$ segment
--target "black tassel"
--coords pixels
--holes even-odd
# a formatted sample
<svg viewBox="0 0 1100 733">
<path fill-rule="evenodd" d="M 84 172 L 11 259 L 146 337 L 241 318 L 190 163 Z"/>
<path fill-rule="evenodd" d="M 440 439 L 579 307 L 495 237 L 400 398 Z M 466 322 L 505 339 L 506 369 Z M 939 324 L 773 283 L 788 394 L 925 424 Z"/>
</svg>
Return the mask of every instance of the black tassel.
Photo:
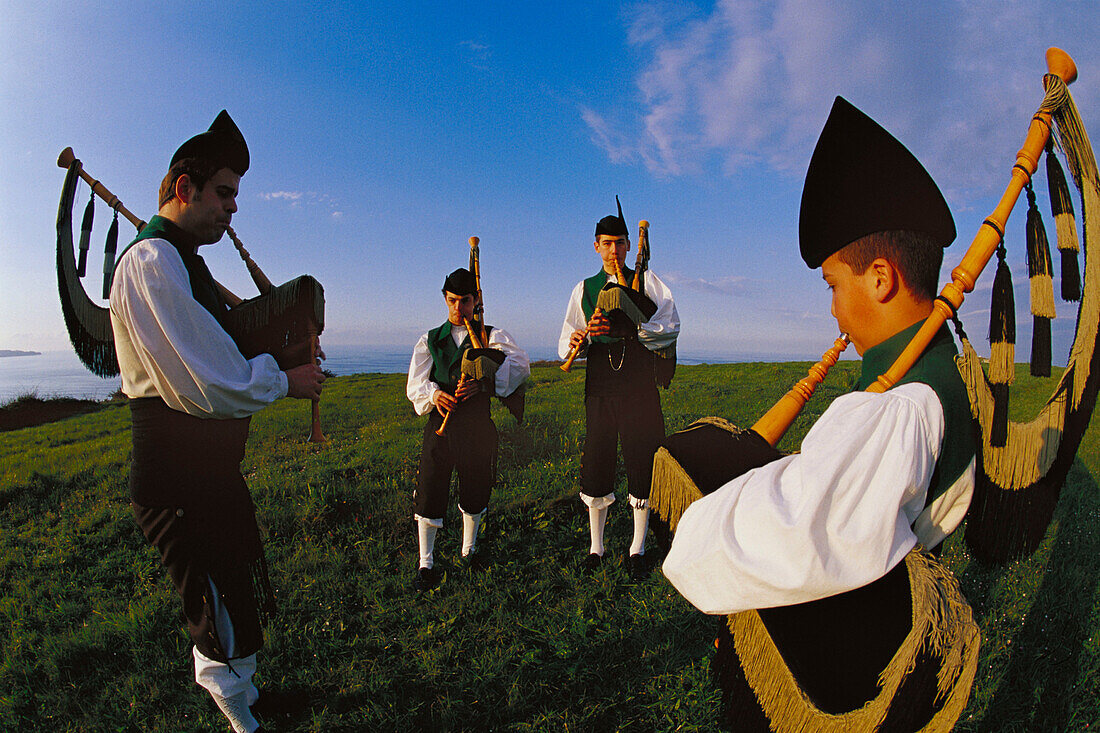
<svg viewBox="0 0 1100 733">
<path fill-rule="evenodd" d="M 1081 285 L 1078 258 L 1078 251 L 1060 248 L 1061 258 L 1061 300 L 1068 302 L 1079 301 L 1081 297 Z"/>
<path fill-rule="evenodd" d="M 108 300 L 112 281 L 118 236 L 118 212 L 116 208 L 114 218 L 108 232 L 105 244 L 104 255 L 102 299 Z"/>
<path fill-rule="evenodd" d="M 1030 182 L 1027 186 L 1027 196 L 1029 204 L 1027 219 L 1027 237 L 1028 269 L 1031 288 L 1031 311 L 1033 315 L 1051 319 L 1055 318 L 1055 311 L 1053 294 L 1052 267 L 1048 241 L 1040 213 L 1035 203 L 1035 196 Z"/>
<path fill-rule="evenodd" d="M 94 211 L 94 192 L 85 208 L 79 240 L 78 259 L 76 270 L 77 277 L 81 278 L 85 276 L 86 270 L 87 254 L 90 246 L 90 235 L 93 227 Z"/>
<path fill-rule="evenodd" d="M 1040 316 L 1033 316 L 1033 335 L 1030 368 L 1031 375 L 1037 377 L 1049 377 L 1051 373 L 1051 319 Z"/>
<path fill-rule="evenodd" d="M 991 383 L 990 388 L 994 403 L 989 436 L 989 443 L 991 447 L 1004 447 L 1007 442 L 1007 434 L 1009 403 L 1009 384 Z"/>
<path fill-rule="evenodd" d="M 1054 153 L 1052 143 L 1048 139 L 1046 161 L 1049 197 L 1055 222 L 1058 248 L 1061 253 L 1061 296 L 1064 301 L 1079 301 L 1081 296 L 1081 287 L 1078 257 L 1079 245 L 1072 202 L 1068 187 L 1061 165 Z"/>
<path fill-rule="evenodd" d="M 1006 251 L 1002 242 L 997 251 L 998 263 L 992 290 L 989 338 L 991 346 L 989 372 L 989 380 L 994 400 L 994 405 L 990 438 L 991 445 L 1001 447 L 1006 445 L 1009 401 L 1008 385 L 1013 382 L 1015 373 L 1014 356 L 1016 333 L 1014 296 L 1010 269 L 1005 260 Z"/>
</svg>

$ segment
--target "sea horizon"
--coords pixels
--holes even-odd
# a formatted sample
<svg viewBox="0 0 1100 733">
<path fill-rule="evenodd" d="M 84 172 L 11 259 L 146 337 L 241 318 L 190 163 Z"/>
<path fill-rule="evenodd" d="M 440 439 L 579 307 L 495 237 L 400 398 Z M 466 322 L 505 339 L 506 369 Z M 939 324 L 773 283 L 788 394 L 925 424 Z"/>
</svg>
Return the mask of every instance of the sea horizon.
<svg viewBox="0 0 1100 733">
<path fill-rule="evenodd" d="M 42 399 L 67 398 L 98 400 L 108 399 L 121 388 L 120 377 L 101 378 L 91 373 L 71 350 L 51 350 L 0 357 L 0 406 L 24 396 L 36 396 Z M 412 345 L 326 345 L 324 368 L 337 376 L 365 373 L 405 373 L 408 369 Z M 688 352 L 678 355 L 678 362 L 687 365 L 697 364 L 784 361 L 813 361 L 816 357 L 776 354 L 712 354 Z M 551 349 L 534 349 L 528 352 L 532 361 L 561 361 Z"/>
</svg>

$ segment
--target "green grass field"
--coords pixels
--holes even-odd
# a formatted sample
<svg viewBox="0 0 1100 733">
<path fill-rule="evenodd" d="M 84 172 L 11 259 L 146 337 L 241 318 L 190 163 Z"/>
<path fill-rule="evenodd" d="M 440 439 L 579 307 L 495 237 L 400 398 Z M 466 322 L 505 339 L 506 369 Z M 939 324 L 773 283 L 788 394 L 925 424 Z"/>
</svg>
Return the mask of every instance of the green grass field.
<svg viewBox="0 0 1100 733">
<path fill-rule="evenodd" d="M 567 375 L 552 366 L 534 369 L 523 426 L 493 406 L 501 436 L 500 475 L 479 543 L 494 561 L 487 571 L 473 574 L 456 563 L 462 525 L 453 502 L 437 544 L 437 563 L 447 571 L 442 587 L 420 597 L 409 588 L 418 557 L 411 495 L 422 426 L 404 397 L 404 375 L 358 375 L 330 380 L 321 402 L 327 445 L 307 444 L 309 403 L 284 400 L 254 417 L 244 469 L 263 524 L 281 613 L 269 629 L 258 680 L 263 686 L 308 692 L 309 705 L 285 723 L 295 731 L 456 730 L 649 731 L 714 729 L 718 698 L 709 676 L 716 620 L 697 613 L 657 571 L 637 585 L 616 561 L 590 577 L 575 568 L 588 549 L 587 519 L 576 493 L 583 425 L 583 369 Z M 207 695 L 193 683 L 188 639 L 170 583 L 128 510 L 129 412 L 124 404 L 110 404 L 94 413 L 0 434 L 0 729 L 16 731 L 223 731 L 227 727 Z M 944 551 L 982 625 L 983 649 L 977 680 L 958 731 L 1082 731 L 1100 722 L 1100 558 L 1097 430 L 1089 429 L 1043 545 L 1033 557 L 998 568 L 972 561 L 958 531 Z M 711 413 L 748 427 L 800 376 L 808 363 L 683 366 L 662 399 L 669 432 Z M 856 363 L 840 363 L 779 447 L 792 450 L 818 414 L 854 382 Z M 1017 418 L 1028 416 L 1049 393 L 1054 382 L 1023 375 L 1012 395 Z M 621 500 L 611 510 L 607 551 L 619 559 L 629 543 L 630 523 Z"/>
</svg>

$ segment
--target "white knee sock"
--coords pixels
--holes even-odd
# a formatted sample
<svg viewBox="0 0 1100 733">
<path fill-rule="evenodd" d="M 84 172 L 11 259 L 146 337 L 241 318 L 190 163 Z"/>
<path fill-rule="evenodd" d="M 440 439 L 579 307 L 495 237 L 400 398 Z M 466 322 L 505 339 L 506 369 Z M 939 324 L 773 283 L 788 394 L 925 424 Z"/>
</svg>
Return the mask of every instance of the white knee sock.
<svg viewBox="0 0 1100 733">
<path fill-rule="evenodd" d="M 634 529 L 633 533 L 633 537 L 629 552 L 630 555 L 644 555 L 645 549 L 645 540 L 648 527 L 649 510 L 647 506 L 637 507 L 632 505 L 633 525 Z"/>
<path fill-rule="evenodd" d="M 442 519 L 431 519 L 417 516 L 419 551 L 420 556 L 419 567 L 431 569 L 434 565 L 434 545 L 437 533 L 442 526 Z"/>
<path fill-rule="evenodd" d="M 213 698 L 222 712 L 229 721 L 234 733 L 252 733 L 260 727 L 258 722 L 250 712 L 245 693 L 239 693 L 231 697 L 224 697 L 216 693 L 210 692 Z"/>
<path fill-rule="evenodd" d="M 250 704 L 255 702 L 257 691 L 251 679 L 256 667 L 256 654 L 231 660 L 231 666 L 208 658 L 196 646 L 193 650 L 196 682 L 207 690 L 237 733 L 251 733 L 260 726 L 249 710 Z"/>
<path fill-rule="evenodd" d="M 220 598 L 217 588 L 212 579 L 208 578 L 212 601 L 212 612 L 218 635 L 230 660 L 228 664 L 211 659 L 202 653 L 197 647 L 193 647 L 195 682 L 208 691 L 230 723 L 235 733 L 251 733 L 260 727 L 248 708 L 258 699 L 258 692 L 252 680 L 257 666 L 257 655 L 253 654 L 243 657 L 236 657 L 237 645 L 232 620 Z"/>
<path fill-rule="evenodd" d="M 596 554 L 601 556 L 605 553 L 604 542 L 604 532 L 608 511 L 608 507 L 604 506 L 599 508 L 589 507 L 589 515 L 591 540 L 590 553 Z"/>
<path fill-rule="evenodd" d="M 463 535 L 461 555 L 465 557 L 475 550 L 478 532 L 486 510 L 484 510 L 476 515 L 468 513 L 460 507 L 463 523 Z"/>
</svg>

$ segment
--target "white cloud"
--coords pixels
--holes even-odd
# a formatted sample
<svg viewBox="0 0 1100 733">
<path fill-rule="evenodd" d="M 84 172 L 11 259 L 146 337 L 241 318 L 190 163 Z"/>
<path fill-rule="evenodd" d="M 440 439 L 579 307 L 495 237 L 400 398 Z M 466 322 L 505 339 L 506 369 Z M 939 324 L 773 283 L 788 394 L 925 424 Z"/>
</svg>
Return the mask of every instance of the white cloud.
<svg viewBox="0 0 1100 733">
<path fill-rule="evenodd" d="M 732 276 L 710 279 L 686 276 L 678 272 L 673 271 L 664 274 L 663 277 L 669 285 L 681 287 L 706 293 L 739 296 L 749 295 L 753 290 L 753 281 L 746 277 Z"/>
<path fill-rule="evenodd" d="M 460 41 L 460 45 L 468 57 L 468 63 L 474 68 L 486 71 L 488 62 L 492 59 L 492 47 L 486 44 L 470 40 Z"/>
<path fill-rule="evenodd" d="M 285 200 L 293 202 L 299 201 L 303 196 L 303 192 L 275 191 L 277 192 L 261 193 L 260 197 L 265 200 Z"/>
<path fill-rule="evenodd" d="M 339 204 L 329 194 L 306 191 L 275 191 L 273 192 L 263 192 L 258 195 L 260 199 L 266 201 L 282 202 L 288 204 L 290 208 L 297 208 L 304 206 L 328 208 L 333 218 L 338 218 L 342 216 Z"/>
<path fill-rule="evenodd" d="M 582 106 L 580 115 L 591 131 L 593 141 L 616 163 L 642 162 L 655 176 L 664 177 L 710 171 L 716 164 L 728 176 L 756 164 L 801 175 L 835 95 L 844 96 L 885 126 L 914 151 L 949 195 L 987 194 L 1003 186 L 1029 120 L 1042 96 L 1043 52 L 1050 41 L 1062 42 L 1081 65 L 1100 71 L 1094 31 L 1100 20 L 1100 4 L 988 0 L 896 4 L 865 0 L 842 3 L 801 0 L 718 0 L 710 11 L 653 1 L 634 6 L 627 15 L 626 38 L 643 63 L 635 78 L 636 98 L 608 103 L 619 119 L 594 106 Z M 1092 73 L 1072 88 L 1080 106 L 1100 98 L 1100 74 Z"/>
<path fill-rule="evenodd" d="M 580 112 L 582 117 L 591 130 L 593 142 L 599 147 L 605 150 L 612 162 L 619 163 L 630 162 L 638 158 L 638 152 L 628 139 L 615 127 L 609 124 L 602 115 L 587 107 L 581 107 Z"/>
</svg>

